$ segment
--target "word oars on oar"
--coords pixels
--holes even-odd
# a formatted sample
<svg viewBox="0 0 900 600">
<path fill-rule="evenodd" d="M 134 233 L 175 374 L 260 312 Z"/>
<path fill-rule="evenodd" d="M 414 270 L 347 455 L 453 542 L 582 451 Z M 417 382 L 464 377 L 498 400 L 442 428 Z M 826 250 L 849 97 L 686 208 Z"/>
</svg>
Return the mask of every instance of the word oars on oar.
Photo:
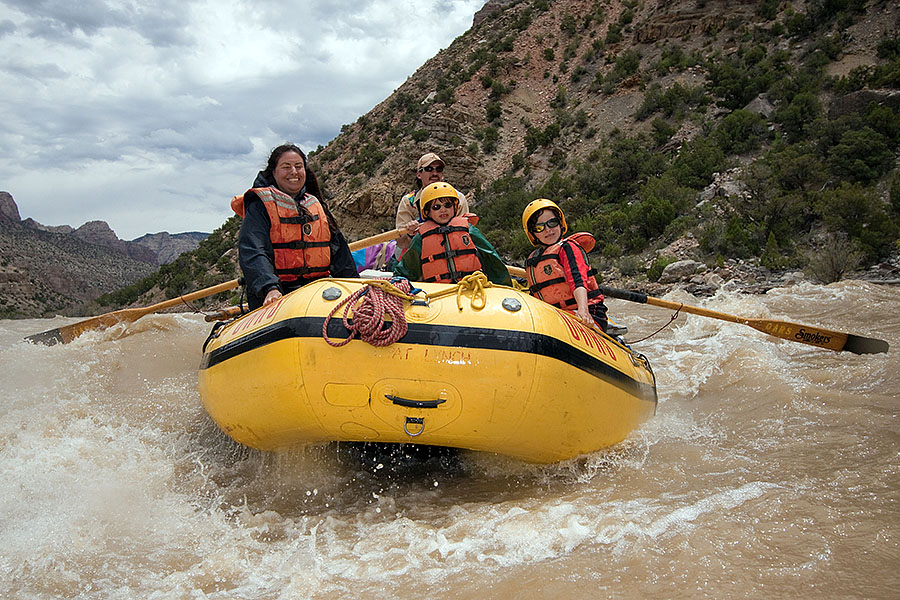
<svg viewBox="0 0 900 600">
<path fill-rule="evenodd" d="M 121 323 L 133 322 L 146 315 L 213 295 L 234 289 L 240 285 L 239 280 L 235 279 L 221 284 L 193 292 L 182 296 L 145 307 L 123 309 L 107 313 L 68 325 L 26 337 L 27 341 L 49 345 L 60 343 L 69 343 L 86 331 L 102 329 Z M 394 230 L 375 235 L 349 244 L 351 251 L 357 250 L 399 238 L 407 231 L 403 228 L 399 228 Z"/>
</svg>

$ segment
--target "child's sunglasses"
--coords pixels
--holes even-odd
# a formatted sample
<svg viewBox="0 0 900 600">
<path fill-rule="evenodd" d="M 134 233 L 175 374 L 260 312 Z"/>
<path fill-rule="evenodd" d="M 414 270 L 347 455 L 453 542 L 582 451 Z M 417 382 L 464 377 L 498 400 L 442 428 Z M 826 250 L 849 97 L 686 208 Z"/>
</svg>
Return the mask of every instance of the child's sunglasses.
<svg viewBox="0 0 900 600">
<path fill-rule="evenodd" d="M 542 223 L 536 223 L 531 227 L 531 232 L 535 233 L 539 233 L 543 232 L 547 228 L 554 228 L 559 226 L 561 222 L 558 217 L 554 217 Z"/>
<path fill-rule="evenodd" d="M 443 203 L 439 200 L 435 201 L 427 207 L 431 211 L 436 211 L 441 209 L 441 207 L 446 208 L 453 208 L 456 203 L 452 200 L 448 199 L 443 201 Z"/>
</svg>

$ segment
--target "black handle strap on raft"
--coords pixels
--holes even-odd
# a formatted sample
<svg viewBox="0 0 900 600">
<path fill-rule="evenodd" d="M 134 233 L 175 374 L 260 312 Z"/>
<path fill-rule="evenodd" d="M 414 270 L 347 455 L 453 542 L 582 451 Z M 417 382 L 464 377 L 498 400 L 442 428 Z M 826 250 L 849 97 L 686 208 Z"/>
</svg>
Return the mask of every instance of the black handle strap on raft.
<svg viewBox="0 0 900 600">
<path fill-rule="evenodd" d="M 385 397 L 390 400 L 396 405 L 412 408 L 436 408 L 447 400 L 439 398 L 434 400 L 423 401 L 407 399 L 397 396 L 386 394 Z"/>
</svg>

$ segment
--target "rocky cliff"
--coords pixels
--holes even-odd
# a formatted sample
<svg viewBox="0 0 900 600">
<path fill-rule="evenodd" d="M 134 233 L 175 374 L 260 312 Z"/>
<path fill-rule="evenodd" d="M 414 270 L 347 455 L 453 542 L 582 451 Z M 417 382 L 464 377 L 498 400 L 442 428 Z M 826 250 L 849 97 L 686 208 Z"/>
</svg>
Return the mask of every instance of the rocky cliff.
<svg viewBox="0 0 900 600">
<path fill-rule="evenodd" d="M 147 234 L 136 239 L 131 242 L 148 249 L 154 253 L 158 264 L 166 264 L 170 263 L 183 253 L 192 251 L 198 247 L 199 243 L 205 239 L 210 234 L 199 232 L 189 232 L 174 234 L 166 232 Z"/>
<path fill-rule="evenodd" d="M 0 317 L 8 318 L 50 316 L 57 314 L 81 314 L 87 303 L 102 294 L 129 284 L 152 272 L 153 266 L 145 262 L 140 262 L 102 246 L 86 242 L 72 235 L 37 230 L 16 222 L 2 221 L 0 227 Z"/>
<path fill-rule="evenodd" d="M 18 222 L 21 220 L 17 206 L 12 196 L 8 192 L 0 191 L 0 221 L 7 221 Z"/>
<path fill-rule="evenodd" d="M 423 152 L 436 151 L 447 163 L 446 180 L 466 192 L 474 192 L 475 207 L 484 188 L 503 175 L 521 176 L 535 188 L 556 172 L 573 172 L 573 166 L 589 160 L 613 134 L 654 135 L 654 121 L 635 116 L 656 83 L 665 91 L 679 85 L 684 89 L 710 89 L 710 64 L 726 62 L 754 45 L 779 53 L 795 66 L 803 63 L 815 46 L 800 35 L 789 35 L 789 27 L 820 27 L 816 20 L 823 10 L 836 10 L 830 3 L 812 2 L 779 3 L 765 0 L 605 0 L 489 0 L 475 16 L 472 28 L 418 69 L 394 93 L 354 123 L 346 126 L 338 137 L 314 155 L 314 166 L 322 174 L 333 204 L 349 237 L 358 237 L 392 224 L 397 200 L 413 187 L 415 161 Z M 898 8 L 889 2 L 868 2 L 863 10 L 847 9 L 841 53 L 833 69 L 842 62 L 851 65 L 876 64 L 876 44 L 898 28 Z M 705 114 L 701 105 L 689 119 L 681 118 L 667 148 L 675 151 L 729 113 L 707 98 Z M 554 136 L 535 147 L 528 135 Z M 826 92 L 821 99 L 827 105 L 837 99 Z"/>
<path fill-rule="evenodd" d="M 0 191 L 0 318 L 41 316 L 57 314 L 72 315 L 95 309 L 88 303 L 101 295 L 128 285 L 149 274 L 161 263 L 170 262 L 181 253 L 195 249 L 206 234 L 196 232 L 172 235 L 167 233 L 149 234 L 134 241 L 121 240 L 105 221 L 91 221 L 77 228 L 66 226 L 45 226 L 31 219 L 21 220 L 18 208 L 11 194 Z"/>
</svg>

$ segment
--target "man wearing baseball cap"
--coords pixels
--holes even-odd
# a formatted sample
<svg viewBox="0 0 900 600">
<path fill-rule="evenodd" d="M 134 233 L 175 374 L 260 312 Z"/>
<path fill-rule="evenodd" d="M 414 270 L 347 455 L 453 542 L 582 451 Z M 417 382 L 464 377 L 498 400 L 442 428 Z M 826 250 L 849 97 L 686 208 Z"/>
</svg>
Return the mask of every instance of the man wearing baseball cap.
<svg viewBox="0 0 900 600">
<path fill-rule="evenodd" d="M 430 152 L 421 156 L 417 162 L 415 174 L 415 190 L 403 196 L 398 205 L 396 217 L 396 228 L 407 228 L 407 235 L 400 237 L 397 241 L 394 255 L 398 261 L 409 246 L 412 239 L 418 231 L 419 226 L 423 219 L 418 210 L 419 199 L 422 189 L 433 183 L 444 181 L 444 171 L 445 163 L 436 153 Z M 464 194 L 459 193 L 459 206 L 457 215 L 469 213 L 469 206 Z"/>
</svg>

